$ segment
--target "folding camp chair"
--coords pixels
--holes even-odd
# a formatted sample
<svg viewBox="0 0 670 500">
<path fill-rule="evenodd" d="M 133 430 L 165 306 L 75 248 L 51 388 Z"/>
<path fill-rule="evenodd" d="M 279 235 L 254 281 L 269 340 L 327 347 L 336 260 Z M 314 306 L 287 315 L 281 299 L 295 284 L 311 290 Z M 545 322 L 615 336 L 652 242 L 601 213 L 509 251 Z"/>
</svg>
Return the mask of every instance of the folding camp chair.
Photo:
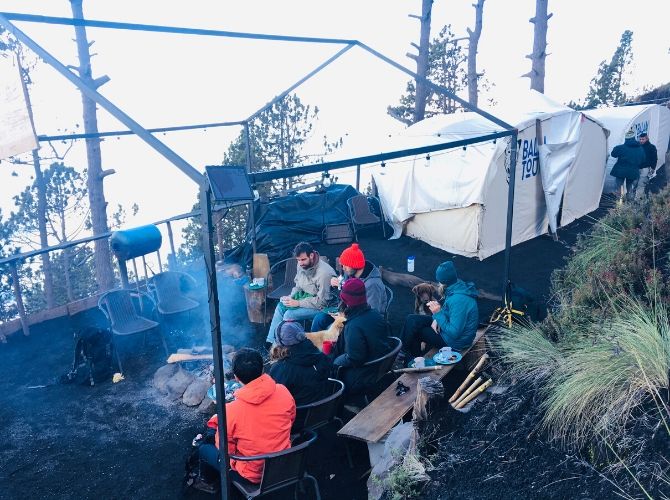
<svg viewBox="0 0 670 500">
<path fill-rule="evenodd" d="M 273 290 L 268 292 L 266 296 L 264 312 L 264 318 L 267 318 L 267 307 L 268 299 L 278 300 L 283 296 L 289 295 L 295 284 L 295 279 L 297 272 L 297 260 L 295 257 L 291 257 L 278 262 L 272 266 L 266 277 L 265 283 L 267 284 L 271 283 L 271 276 L 276 273 L 279 268 L 284 264 L 284 278 L 282 284 Z"/>
<path fill-rule="evenodd" d="M 384 238 L 386 238 L 385 231 L 385 226 L 383 217 L 378 216 L 372 212 L 369 201 L 376 198 L 366 196 L 361 194 L 352 197 L 347 200 L 347 204 L 349 208 L 351 223 L 356 241 L 358 241 L 358 237 L 357 226 L 364 226 L 380 224 Z M 381 213 L 381 204 L 379 204 L 380 210 Z"/>
<path fill-rule="evenodd" d="M 112 341 L 113 341 L 120 372 L 123 373 L 123 370 L 118 347 L 114 341 L 115 336 L 128 336 L 144 332 L 146 340 L 146 332 L 153 329 L 157 329 L 167 356 L 168 352 L 167 345 L 157 322 L 149 319 L 141 315 L 137 310 L 133 300 L 134 295 L 141 304 L 143 298 L 147 300 L 155 307 L 153 299 L 148 295 L 140 292 L 136 292 L 125 289 L 119 289 L 106 292 L 101 295 L 98 301 L 98 306 L 110 323 L 111 329 L 113 334 Z"/>
</svg>

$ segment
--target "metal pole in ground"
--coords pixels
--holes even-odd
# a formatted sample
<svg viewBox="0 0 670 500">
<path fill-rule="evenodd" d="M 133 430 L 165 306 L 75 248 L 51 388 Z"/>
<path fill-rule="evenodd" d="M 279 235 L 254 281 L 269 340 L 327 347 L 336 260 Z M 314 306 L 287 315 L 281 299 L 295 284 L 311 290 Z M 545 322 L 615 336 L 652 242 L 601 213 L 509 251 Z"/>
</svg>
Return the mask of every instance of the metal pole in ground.
<svg viewBox="0 0 670 500">
<path fill-rule="evenodd" d="M 247 174 L 251 173 L 251 154 L 250 131 L 249 122 L 247 121 L 244 126 L 245 142 L 246 166 Z M 252 246 L 253 254 L 256 254 L 256 239 L 255 216 L 255 199 L 252 198 L 249 205 L 249 209 L 250 221 L 252 237 Z"/>
<path fill-rule="evenodd" d="M 218 291 L 216 275 L 214 249 L 212 238 L 213 230 L 211 206 L 211 193 L 206 179 L 200 186 L 200 201 L 202 225 L 203 229 L 202 238 L 207 283 L 210 324 L 210 331 L 212 340 L 216 397 L 216 404 L 218 419 L 219 447 L 220 463 L 221 495 L 222 500 L 228 500 L 230 496 L 228 476 L 227 427 L 225 401 L 224 374 L 219 308 Z"/>
<path fill-rule="evenodd" d="M 508 182 L 508 198 L 505 245 L 504 264 L 503 297 L 508 301 L 507 290 L 510 283 L 510 266 L 512 239 L 512 231 L 515 187 L 515 178 L 516 174 L 518 129 L 515 129 L 511 137 L 510 158 Z"/>
</svg>

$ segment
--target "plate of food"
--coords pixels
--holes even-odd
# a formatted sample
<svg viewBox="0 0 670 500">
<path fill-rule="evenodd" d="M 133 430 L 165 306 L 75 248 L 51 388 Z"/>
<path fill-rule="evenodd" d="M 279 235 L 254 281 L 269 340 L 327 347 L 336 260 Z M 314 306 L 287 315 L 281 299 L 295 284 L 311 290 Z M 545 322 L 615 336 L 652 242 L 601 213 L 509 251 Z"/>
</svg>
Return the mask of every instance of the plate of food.
<svg viewBox="0 0 670 500">
<path fill-rule="evenodd" d="M 446 352 L 444 351 L 440 351 L 433 356 L 433 361 L 438 364 L 445 365 L 449 365 L 457 363 L 462 359 L 462 355 L 455 351 Z"/>
</svg>

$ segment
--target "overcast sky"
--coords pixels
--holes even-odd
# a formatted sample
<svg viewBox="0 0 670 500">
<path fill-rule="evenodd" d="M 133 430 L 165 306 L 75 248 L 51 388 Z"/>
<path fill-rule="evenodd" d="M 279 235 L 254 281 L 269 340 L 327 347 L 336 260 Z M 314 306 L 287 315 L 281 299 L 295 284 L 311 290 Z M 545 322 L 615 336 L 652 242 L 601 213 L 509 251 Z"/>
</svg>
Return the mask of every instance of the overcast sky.
<svg viewBox="0 0 670 500">
<path fill-rule="evenodd" d="M 243 119 L 340 49 L 336 46 L 240 40 L 93 29 L 88 29 L 89 40 L 94 40 L 93 76 L 108 75 L 112 80 L 99 90 L 139 123 L 147 128 Z M 84 14 L 91 19 L 279 34 L 358 39 L 413 70 L 416 66 L 404 55 L 418 39 L 419 23 L 407 15 L 420 13 L 420 0 L 259 1 L 247 0 L 243 2 L 151 0 L 84 0 Z M 670 31 L 666 28 L 670 13 L 669 0 L 652 0 L 642 3 L 600 0 L 549 0 L 549 9 L 554 15 L 549 22 L 545 94 L 561 102 L 583 99 L 600 61 L 610 58 L 626 28 L 634 31 L 634 61 L 629 79 L 631 91 L 670 81 Z M 402 126 L 386 116 L 386 106 L 396 104 L 409 78 L 357 48 L 352 50 L 297 91 L 303 102 L 320 107 L 320 118 L 316 136 L 342 137 L 353 142 L 398 131 Z M 127 224 L 133 226 L 188 211 L 196 198 L 196 186 L 191 180 L 137 138 L 106 139 L 103 145 L 103 168 L 114 168 L 117 173 L 105 181 L 109 206 L 140 204 L 140 213 Z M 519 88 L 528 88 L 528 79 L 518 78 L 530 69 L 530 61 L 524 57 L 532 48 L 534 0 L 486 0 L 478 66 L 495 85 L 493 92 L 498 102 L 514 102 Z M 38 135 L 74 131 L 81 122 L 81 99 L 72 85 L 49 67 L 37 68 L 32 91 Z M 157 136 L 198 169 L 220 162 L 230 140 L 239 133 L 239 129 L 211 129 L 206 131 L 182 132 Z M 20 28 L 66 64 L 77 65 L 73 27 L 16 23 Z M 435 0 L 431 35 L 435 36 L 447 22 L 460 37 L 474 24 L 473 0 Z M 0 0 L 1 11 L 71 17 L 68 0 Z M 11 208 L 11 198 L 30 182 L 30 167 L 13 167 L 0 162 L 0 207 L 5 211 Z M 83 142 L 72 149 L 65 162 L 78 168 L 86 168 Z M 99 113 L 99 127 L 101 131 L 125 128 L 102 109 Z"/>
</svg>

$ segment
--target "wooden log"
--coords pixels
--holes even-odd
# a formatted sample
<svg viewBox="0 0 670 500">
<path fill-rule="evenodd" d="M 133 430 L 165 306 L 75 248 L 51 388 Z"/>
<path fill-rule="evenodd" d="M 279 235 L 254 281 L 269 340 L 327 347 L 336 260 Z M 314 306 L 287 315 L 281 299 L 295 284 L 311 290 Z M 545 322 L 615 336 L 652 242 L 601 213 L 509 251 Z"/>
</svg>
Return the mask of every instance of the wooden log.
<svg viewBox="0 0 670 500">
<path fill-rule="evenodd" d="M 453 403 L 451 403 L 455 406 L 468 396 L 473 391 L 482 383 L 484 379 L 482 377 L 478 377 L 473 384 L 469 386 L 457 400 Z"/>
<path fill-rule="evenodd" d="M 461 394 L 464 389 L 470 384 L 476 375 L 481 369 L 486 361 L 488 360 L 489 356 L 485 352 L 481 357 L 472 371 L 468 375 L 462 384 L 458 388 L 449 400 L 450 403 L 454 402 Z"/>
<path fill-rule="evenodd" d="M 250 289 L 248 285 L 244 285 L 244 290 L 249 321 L 253 323 L 264 323 L 264 319 L 266 292 L 267 288 L 254 289 Z"/>
<path fill-rule="evenodd" d="M 417 381 L 417 393 L 414 405 L 412 417 L 415 422 L 425 420 L 429 417 L 430 412 L 436 401 L 444 396 L 444 389 L 441 381 L 428 377 L 423 377 Z"/>
<path fill-rule="evenodd" d="M 167 362 L 168 364 L 187 361 L 200 360 L 213 360 L 213 354 L 197 354 L 177 353 L 173 353 L 168 357 Z"/>
<path fill-rule="evenodd" d="M 443 365 L 438 365 L 434 366 L 419 367 L 405 368 L 392 370 L 392 373 L 396 374 L 401 373 L 411 373 L 424 372 L 440 370 L 445 366 Z"/>
<path fill-rule="evenodd" d="M 472 400 L 480 394 L 484 392 L 486 389 L 492 385 L 492 381 L 493 380 L 489 379 L 477 389 L 455 406 L 456 409 L 461 409 Z"/>
</svg>

